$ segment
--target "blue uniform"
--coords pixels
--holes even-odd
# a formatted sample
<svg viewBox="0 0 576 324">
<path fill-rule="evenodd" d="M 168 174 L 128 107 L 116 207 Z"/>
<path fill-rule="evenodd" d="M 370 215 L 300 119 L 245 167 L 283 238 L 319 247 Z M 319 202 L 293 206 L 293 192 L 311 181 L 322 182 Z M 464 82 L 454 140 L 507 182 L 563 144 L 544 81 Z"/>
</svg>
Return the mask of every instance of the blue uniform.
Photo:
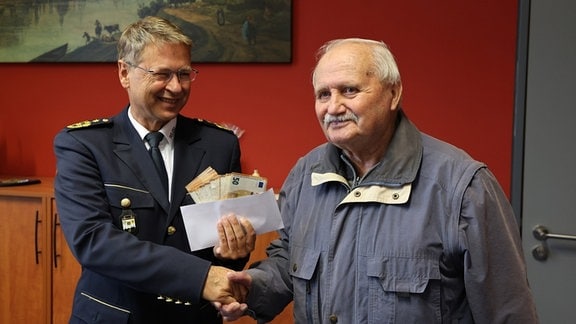
<svg viewBox="0 0 576 324">
<path fill-rule="evenodd" d="M 222 323 L 211 304 L 201 298 L 205 281 L 210 265 L 220 265 L 239 270 L 244 266 L 248 258 L 223 263 L 215 258 L 211 248 L 194 252 L 190 251 L 179 206 L 193 203 L 184 186 L 209 166 L 221 174 L 241 171 L 239 141 L 232 132 L 200 120 L 178 116 L 174 136 L 174 154 L 172 196 L 170 202 L 164 192 L 153 163 L 142 140 L 128 118 L 128 108 L 118 115 L 108 120 L 96 120 L 69 126 L 54 137 L 54 148 L 57 159 L 57 175 L 55 181 L 56 201 L 63 231 L 71 250 L 82 266 L 82 273 L 76 288 L 71 323 Z M 121 219 L 128 215 L 129 221 Z"/>
</svg>

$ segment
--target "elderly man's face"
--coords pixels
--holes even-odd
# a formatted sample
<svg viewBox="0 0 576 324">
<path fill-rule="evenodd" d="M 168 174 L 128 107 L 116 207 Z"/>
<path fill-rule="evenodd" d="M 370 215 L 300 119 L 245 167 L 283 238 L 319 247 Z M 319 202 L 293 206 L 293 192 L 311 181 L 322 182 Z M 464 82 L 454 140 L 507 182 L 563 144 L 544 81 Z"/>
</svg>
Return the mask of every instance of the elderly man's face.
<svg viewBox="0 0 576 324">
<path fill-rule="evenodd" d="M 328 140 L 342 149 L 353 151 L 368 149 L 377 144 L 379 140 L 384 138 L 388 128 L 393 127 L 393 112 L 397 109 L 401 91 L 401 86 L 391 86 L 383 85 L 373 73 L 368 73 L 371 69 L 371 60 L 370 49 L 367 45 L 349 44 L 342 44 L 332 49 L 322 57 L 315 70 L 315 108 L 317 117 Z"/>
</svg>

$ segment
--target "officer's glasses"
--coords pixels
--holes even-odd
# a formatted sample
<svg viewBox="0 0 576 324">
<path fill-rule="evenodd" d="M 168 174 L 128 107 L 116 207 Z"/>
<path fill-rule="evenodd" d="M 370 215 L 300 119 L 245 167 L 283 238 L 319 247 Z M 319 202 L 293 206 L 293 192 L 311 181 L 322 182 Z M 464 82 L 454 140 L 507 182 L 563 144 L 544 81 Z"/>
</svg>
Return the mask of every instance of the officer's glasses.
<svg viewBox="0 0 576 324">
<path fill-rule="evenodd" d="M 199 71 L 193 68 L 187 69 L 181 69 L 177 71 L 167 70 L 158 70 L 158 71 L 146 69 L 128 62 L 124 62 L 128 65 L 132 67 L 137 68 L 145 72 L 151 76 L 154 80 L 159 82 L 166 83 L 170 82 L 174 75 L 176 75 L 179 82 L 182 83 L 189 83 L 195 80 L 196 76 L 198 75 Z"/>
</svg>

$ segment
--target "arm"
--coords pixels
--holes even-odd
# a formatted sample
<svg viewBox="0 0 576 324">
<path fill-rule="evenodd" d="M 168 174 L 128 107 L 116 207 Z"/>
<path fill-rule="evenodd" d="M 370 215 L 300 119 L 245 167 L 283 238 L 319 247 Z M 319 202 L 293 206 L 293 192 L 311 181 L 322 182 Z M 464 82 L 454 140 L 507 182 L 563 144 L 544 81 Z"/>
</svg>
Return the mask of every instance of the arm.
<svg viewBox="0 0 576 324">
<path fill-rule="evenodd" d="M 524 262 L 519 228 L 510 205 L 505 195 L 494 176 L 486 169 L 480 169 L 471 182 L 464 195 L 459 226 L 460 230 L 460 241 L 464 252 L 464 276 L 466 292 L 475 321 L 479 323 L 538 323 L 534 302 L 527 280 L 526 267 Z"/>
</svg>

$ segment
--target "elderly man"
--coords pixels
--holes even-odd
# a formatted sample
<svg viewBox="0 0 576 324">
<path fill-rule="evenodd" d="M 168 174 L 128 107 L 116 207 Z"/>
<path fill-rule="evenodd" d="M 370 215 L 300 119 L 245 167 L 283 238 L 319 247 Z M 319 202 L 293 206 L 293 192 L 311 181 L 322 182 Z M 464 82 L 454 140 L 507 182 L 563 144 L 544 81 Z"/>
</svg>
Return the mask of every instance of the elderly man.
<svg viewBox="0 0 576 324">
<path fill-rule="evenodd" d="M 290 301 L 294 301 L 294 323 L 538 323 L 532 295 L 528 285 L 518 226 L 507 198 L 493 175 L 484 164 L 476 161 L 460 149 L 422 133 L 409 120 L 400 107 L 402 88 L 400 75 L 392 54 L 383 42 L 361 39 L 343 39 L 329 42 L 321 48 L 313 76 L 316 114 L 328 142 L 314 149 L 298 161 L 285 181 L 278 198 L 285 227 L 268 249 L 268 258 L 255 264 L 249 270 L 232 274 L 227 277 L 250 288 L 246 304 L 234 303 L 218 306 L 225 318 L 232 320 L 248 312 L 261 322 L 272 320 Z"/>
</svg>

